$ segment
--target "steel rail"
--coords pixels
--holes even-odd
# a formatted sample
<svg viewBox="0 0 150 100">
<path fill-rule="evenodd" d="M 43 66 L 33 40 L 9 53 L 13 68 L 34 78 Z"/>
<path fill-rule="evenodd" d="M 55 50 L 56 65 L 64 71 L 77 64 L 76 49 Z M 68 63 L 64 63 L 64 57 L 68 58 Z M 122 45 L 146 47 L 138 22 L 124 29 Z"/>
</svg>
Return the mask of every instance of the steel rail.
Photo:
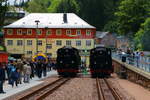
<svg viewBox="0 0 150 100">
<path fill-rule="evenodd" d="M 44 86 L 36 90 L 31 92 L 32 93 L 28 93 L 28 94 L 24 96 L 17 100 L 30 100 L 28 99 L 34 96 L 36 97 L 36 95 L 41 91 L 49 87 L 53 86 L 53 85 L 58 83 L 58 82 L 63 80 L 65 78 L 60 78 L 55 81 Z M 36 98 L 35 100 L 37 100 Z M 67 80 L 67 79 L 66 78 L 66 80 Z M 53 91 L 54 91 L 54 90 L 53 89 Z M 39 96 L 38 95 L 38 97 L 39 97 Z"/>
<path fill-rule="evenodd" d="M 116 100 L 122 100 L 122 99 L 118 93 L 115 89 L 116 88 L 113 88 L 110 84 L 107 79 L 104 79 L 104 80 L 108 87 L 111 91 L 115 99 Z"/>
<path fill-rule="evenodd" d="M 34 100 L 42 100 L 47 97 L 47 96 L 51 94 L 60 87 L 64 84 L 69 80 L 71 79 L 66 79 L 59 84 L 54 87 L 51 88 L 53 89 L 50 89 L 41 95 L 35 98 L 37 99 Z"/>
<path fill-rule="evenodd" d="M 98 99 L 101 100 L 105 100 L 104 95 L 102 91 L 102 89 L 100 85 L 99 79 L 97 78 L 96 77 L 96 82 L 98 95 Z"/>
</svg>

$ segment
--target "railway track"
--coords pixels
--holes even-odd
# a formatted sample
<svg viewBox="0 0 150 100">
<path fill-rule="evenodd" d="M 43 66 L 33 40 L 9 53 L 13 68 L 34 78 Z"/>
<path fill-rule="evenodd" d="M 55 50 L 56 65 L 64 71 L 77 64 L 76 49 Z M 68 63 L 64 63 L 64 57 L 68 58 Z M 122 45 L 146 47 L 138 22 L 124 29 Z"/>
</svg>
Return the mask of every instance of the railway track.
<svg viewBox="0 0 150 100">
<path fill-rule="evenodd" d="M 117 92 L 111 85 L 107 80 L 108 79 L 102 79 L 96 78 L 97 89 L 98 95 L 99 100 L 123 100 Z"/>
<path fill-rule="evenodd" d="M 59 79 L 53 82 L 48 84 L 48 85 L 42 87 L 37 90 L 30 93 L 18 99 L 19 100 L 42 100 L 52 93 L 56 90 L 61 86 L 66 83 L 66 82 L 70 80 L 70 78 L 59 78 Z"/>
</svg>

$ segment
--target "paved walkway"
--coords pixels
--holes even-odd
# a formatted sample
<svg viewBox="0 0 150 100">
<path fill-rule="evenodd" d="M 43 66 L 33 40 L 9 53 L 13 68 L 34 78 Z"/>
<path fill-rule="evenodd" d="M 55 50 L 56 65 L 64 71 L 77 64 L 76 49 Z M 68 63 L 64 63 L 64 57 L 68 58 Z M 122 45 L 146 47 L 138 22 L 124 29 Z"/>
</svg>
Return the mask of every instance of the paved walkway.
<svg viewBox="0 0 150 100">
<path fill-rule="evenodd" d="M 12 86 L 8 84 L 8 81 L 5 82 L 4 87 L 4 91 L 7 93 L 5 94 L 0 94 L 0 100 L 7 98 L 7 97 L 15 94 L 30 88 L 32 87 L 40 84 L 44 82 L 43 81 L 39 81 L 44 78 L 38 79 L 40 78 L 36 77 L 34 78 L 31 80 L 30 79 L 30 83 L 28 83 L 18 84 L 18 87 L 15 87 L 15 85 L 12 89 Z M 47 77 L 52 75 L 56 75 L 58 73 L 55 71 L 51 71 L 47 73 Z"/>
</svg>

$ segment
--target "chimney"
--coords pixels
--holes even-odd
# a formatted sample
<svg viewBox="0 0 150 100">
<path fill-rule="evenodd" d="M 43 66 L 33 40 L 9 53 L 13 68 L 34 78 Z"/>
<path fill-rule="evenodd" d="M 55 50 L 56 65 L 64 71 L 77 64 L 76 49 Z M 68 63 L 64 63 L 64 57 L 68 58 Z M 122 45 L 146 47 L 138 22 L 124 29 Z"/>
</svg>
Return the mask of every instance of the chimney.
<svg viewBox="0 0 150 100">
<path fill-rule="evenodd" d="M 63 15 L 63 19 L 64 23 L 67 23 L 67 13 L 64 13 Z"/>
</svg>

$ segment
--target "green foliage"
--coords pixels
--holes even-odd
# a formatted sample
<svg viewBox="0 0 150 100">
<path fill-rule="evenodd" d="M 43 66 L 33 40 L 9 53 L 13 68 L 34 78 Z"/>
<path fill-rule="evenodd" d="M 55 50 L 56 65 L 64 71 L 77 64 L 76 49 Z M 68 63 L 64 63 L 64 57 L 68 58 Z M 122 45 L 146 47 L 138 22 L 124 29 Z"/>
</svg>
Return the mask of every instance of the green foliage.
<svg viewBox="0 0 150 100">
<path fill-rule="evenodd" d="M 118 32 L 123 34 L 130 33 L 134 33 L 138 31 L 140 27 L 141 23 L 143 23 L 145 21 L 145 17 L 146 18 L 150 15 L 149 10 L 150 12 L 150 0 L 122 0 L 120 3 L 119 8 L 118 6 L 118 11 L 114 14 L 117 16 L 117 20 L 119 25 L 118 30 Z"/>
<path fill-rule="evenodd" d="M 147 18 L 145 22 L 142 24 L 142 28 L 135 34 L 135 39 L 136 47 L 137 49 L 141 49 L 146 51 L 150 51 L 150 45 L 149 47 L 150 39 L 150 18 Z"/>
<path fill-rule="evenodd" d="M 69 13 L 78 13 L 79 11 L 79 6 L 76 1 L 77 0 L 62 0 L 59 5 L 58 4 L 57 11 L 55 12 L 64 13 L 62 12 Z"/>
<path fill-rule="evenodd" d="M 4 23 L 5 18 L 5 14 L 8 9 L 8 5 L 7 0 L 0 0 L 0 31 Z"/>
<path fill-rule="evenodd" d="M 63 0 L 49 0 L 50 2 L 50 4 L 48 8 L 48 12 L 54 12 L 52 13 L 57 12 L 57 9 L 59 5 L 62 1 Z"/>
<path fill-rule="evenodd" d="M 44 13 L 48 12 L 48 8 L 47 10 L 48 6 L 49 8 L 50 2 L 49 0 L 30 0 L 32 1 L 28 2 L 28 4 L 27 8 L 25 8 L 27 11 L 31 13 L 31 12 L 34 13 Z"/>
<path fill-rule="evenodd" d="M 111 32 L 112 33 L 116 33 L 117 32 L 118 24 L 116 21 L 112 20 L 113 21 L 110 21 L 106 24 L 105 25 L 103 31 Z"/>
<path fill-rule="evenodd" d="M 113 19 L 113 14 L 115 10 L 118 0 L 77 0 L 78 3 L 80 7 L 79 15 L 89 23 L 93 25 L 98 29 L 96 30 L 102 30 L 104 27 L 106 23 L 109 23 L 107 22 L 111 19 Z"/>
</svg>

